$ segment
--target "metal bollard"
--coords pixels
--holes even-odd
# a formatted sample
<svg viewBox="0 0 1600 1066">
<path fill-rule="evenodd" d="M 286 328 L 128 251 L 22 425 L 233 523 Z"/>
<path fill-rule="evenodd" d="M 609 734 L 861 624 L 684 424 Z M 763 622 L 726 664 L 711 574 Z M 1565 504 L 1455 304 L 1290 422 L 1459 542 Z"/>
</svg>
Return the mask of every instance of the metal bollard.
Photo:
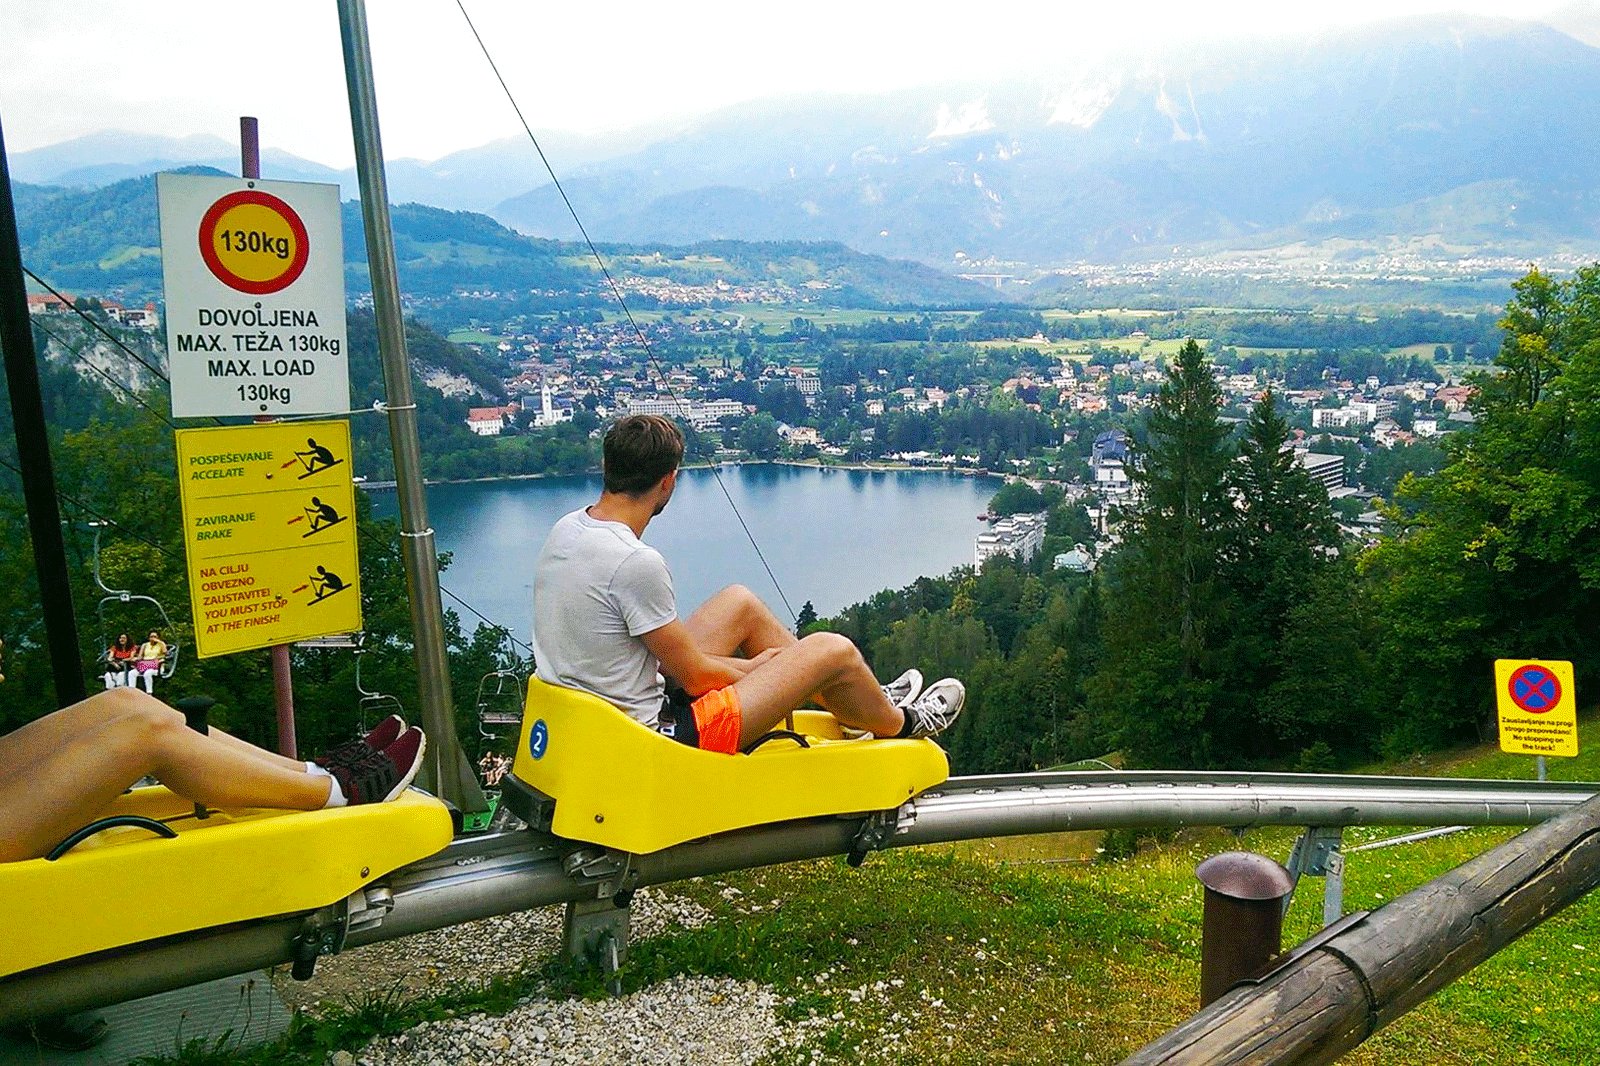
<svg viewBox="0 0 1600 1066">
<path fill-rule="evenodd" d="M 1207 859 L 1196 868 L 1196 876 L 1205 888 L 1203 918 L 1200 1003 L 1203 1009 L 1239 981 L 1260 973 L 1280 952 L 1284 899 L 1293 891 L 1294 881 L 1281 865 L 1267 857 L 1247 852 L 1226 852 Z"/>
</svg>

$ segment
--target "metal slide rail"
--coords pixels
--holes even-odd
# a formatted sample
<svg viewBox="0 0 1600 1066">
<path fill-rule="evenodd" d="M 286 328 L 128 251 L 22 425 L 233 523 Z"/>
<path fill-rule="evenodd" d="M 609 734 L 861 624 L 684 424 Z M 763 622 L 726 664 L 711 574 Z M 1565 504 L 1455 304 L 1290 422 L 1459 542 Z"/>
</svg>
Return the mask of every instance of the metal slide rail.
<svg viewBox="0 0 1600 1066">
<path fill-rule="evenodd" d="M 985 837 L 1096 829 L 1198 826 L 1241 827 L 1268 825 L 1340 827 L 1359 825 L 1420 826 L 1473 825 L 1532 825 L 1559 814 L 1593 795 L 1600 785 L 1536 782 L 1303 774 L 1147 771 L 1075 771 L 951 779 L 907 805 L 910 824 L 898 830 L 893 844 L 920 844 Z"/>
<path fill-rule="evenodd" d="M 640 856 L 624 855 L 523 829 L 461 838 L 435 856 L 397 871 L 340 904 L 322 910 L 212 929 L 77 959 L 0 980 L 0 1023 L 97 1007 L 234 974 L 540 906 L 608 898 L 641 887 L 766 865 L 894 847 L 1064 831 L 1157 827 L 1532 825 L 1555 816 L 1593 796 L 1600 786 L 1562 783 L 1316 775 L 1140 771 L 1082 771 L 952 779 L 891 812 L 832 817 L 754 827 Z"/>
</svg>

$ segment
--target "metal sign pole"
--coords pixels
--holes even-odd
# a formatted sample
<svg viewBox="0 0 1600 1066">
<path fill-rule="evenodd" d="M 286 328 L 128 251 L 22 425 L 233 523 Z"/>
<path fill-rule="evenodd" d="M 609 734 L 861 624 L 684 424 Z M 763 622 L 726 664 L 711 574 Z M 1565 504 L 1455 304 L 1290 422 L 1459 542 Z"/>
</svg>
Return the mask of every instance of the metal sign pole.
<svg viewBox="0 0 1600 1066">
<path fill-rule="evenodd" d="M 289 644 L 272 645 L 270 651 L 276 712 L 278 752 L 287 757 L 296 759 L 298 751 L 293 697 L 292 670 Z M 241 176 L 247 179 L 261 179 L 259 125 L 256 117 L 240 116 Z M 257 423 L 270 423 L 277 420 L 270 416 L 256 416 Z"/>
<path fill-rule="evenodd" d="M 64 706 L 87 697 L 60 520 L 60 515 L 33 340 L 29 321 L 19 239 L 3 134 L 0 130 L 0 348 L 3 352 L 33 551 L 58 705 Z"/>
<path fill-rule="evenodd" d="M 420 468 L 420 448 L 390 219 L 364 0 L 337 0 L 362 209 L 394 457 L 402 543 L 413 622 L 423 727 L 430 742 L 422 779 L 435 793 L 467 813 L 479 813 L 488 807 L 475 774 L 457 740 L 443 628 L 434 533 L 428 522 L 426 499 Z"/>
</svg>

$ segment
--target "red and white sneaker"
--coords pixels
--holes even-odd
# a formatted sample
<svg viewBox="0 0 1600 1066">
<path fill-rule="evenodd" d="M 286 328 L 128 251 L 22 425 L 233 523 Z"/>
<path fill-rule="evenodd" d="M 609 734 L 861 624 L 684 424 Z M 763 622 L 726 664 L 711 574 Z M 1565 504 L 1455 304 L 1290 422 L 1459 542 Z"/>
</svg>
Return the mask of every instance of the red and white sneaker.
<svg viewBox="0 0 1600 1066">
<path fill-rule="evenodd" d="M 313 760 L 317 765 L 327 768 L 337 763 L 354 762 L 372 752 L 381 751 L 393 743 L 407 728 L 405 721 L 398 715 L 392 714 L 385 718 L 372 730 L 362 737 L 349 741 L 334 748 Z"/>
<path fill-rule="evenodd" d="M 329 771 L 339 785 L 348 805 L 388 802 L 397 798 L 408 788 L 420 769 L 426 749 L 426 738 L 421 728 L 409 727 L 382 751 L 370 751 L 355 761 L 330 765 Z"/>
</svg>

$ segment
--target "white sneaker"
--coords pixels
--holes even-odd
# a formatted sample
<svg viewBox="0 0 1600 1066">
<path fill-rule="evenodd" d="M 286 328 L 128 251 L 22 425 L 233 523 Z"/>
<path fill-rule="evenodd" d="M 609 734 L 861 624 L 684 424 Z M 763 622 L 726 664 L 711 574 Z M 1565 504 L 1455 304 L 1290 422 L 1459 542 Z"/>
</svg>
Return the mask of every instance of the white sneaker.
<svg viewBox="0 0 1600 1066">
<path fill-rule="evenodd" d="M 958 679 L 946 678 L 933 683 L 913 702 L 903 709 L 912 726 L 905 736 L 912 738 L 925 738 L 935 736 L 945 731 L 956 719 L 964 706 L 965 687 Z"/>
<path fill-rule="evenodd" d="M 902 710 L 917 699 L 923 688 L 923 675 L 916 668 L 907 670 L 891 682 L 881 686 L 883 693 L 890 703 Z"/>
</svg>

